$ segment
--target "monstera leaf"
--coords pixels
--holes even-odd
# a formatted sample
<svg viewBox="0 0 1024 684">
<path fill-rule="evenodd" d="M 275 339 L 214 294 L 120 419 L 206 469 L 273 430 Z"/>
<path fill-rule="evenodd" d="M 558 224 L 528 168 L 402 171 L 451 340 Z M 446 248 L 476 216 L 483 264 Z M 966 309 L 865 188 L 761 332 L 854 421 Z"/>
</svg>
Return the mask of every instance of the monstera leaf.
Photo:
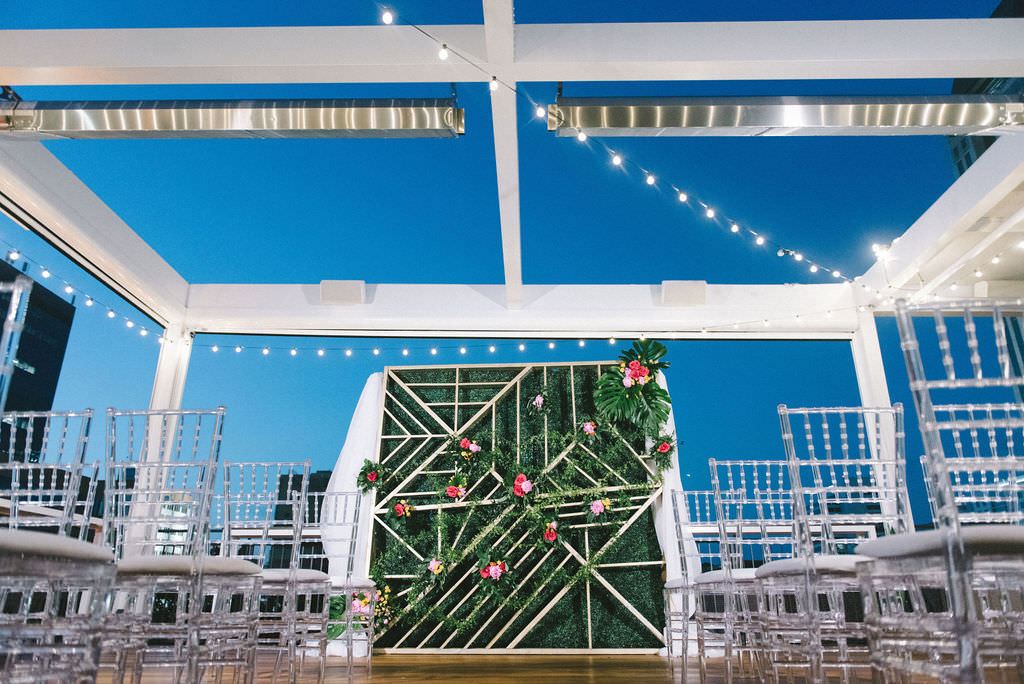
<svg viewBox="0 0 1024 684">
<path fill-rule="evenodd" d="M 658 372 L 669 367 L 669 363 L 661 361 L 667 351 L 664 345 L 652 340 L 643 340 L 633 342 L 632 348 L 624 350 L 619 357 L 620 363 L 604 372 L 599 379 L 594 394 L 596 407 L 608 420 L 621 426 L 633 426 L 649 434 L 657 434 L 662 423 L 668 418 L 671 402 L 669 395 L 656 381 Z"/>
</svg>

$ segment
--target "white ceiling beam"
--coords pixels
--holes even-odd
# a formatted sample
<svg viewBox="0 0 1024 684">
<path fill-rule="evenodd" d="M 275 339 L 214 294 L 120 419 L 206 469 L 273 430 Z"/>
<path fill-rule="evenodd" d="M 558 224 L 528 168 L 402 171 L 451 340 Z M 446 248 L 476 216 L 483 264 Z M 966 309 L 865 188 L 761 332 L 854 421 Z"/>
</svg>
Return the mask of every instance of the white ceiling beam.
<svg viewBox="0 0 1024 684">
<path fill-rule="evenodd" d="M 481 71 L 454 56 L 444 61 L 437 59 L 438 47 L 428 38 L 410 26 L 362 26 L 354 27 L 257 27 L 229 28 L 0 30 L 0 83 L 17 85 L 198 83 L 318 83 L 465 82 L 485 80 Z M 482 26 L 428 26 L 423 29 L 474 61 L 485 62 L 484 31 Z"/>
<path fill-rule="evenodd" d="M 91 275 L 162 325 L 184 318 L 188 283 L 76 176 L 38 141 L 0 141 L 0 202 L 13 218 L 37 233 L 78 264 Z"/>
<path fill-rule="evenodd" d="M 1002 205 L 1007 196 L 1024 183 L 1024 136 L 1011 135 L 1001 137 L 960 176 L 888 250 L 887 259 L 877 261 L 857 280 L 873 289 L 884 289 L 887 285 L 897 290 L 916 290 L 926 286 L 930 291 L 942 286 L 942 282 L 932 283 L 927 273 L 935 271 L 936 260 L 956 240 L 973 234 L 978 242 L 983 241 L 987 233 L 972 231 L 986 215 Z M 958 269 L 973 256 L 970 249 L 957 247 L 955 259 L 940 271 L 937 280 L 949 277 L 950 266 Z"/>
<path fill-rule="evenodd" d="M 517 81 L 720 80 L 971 77 L 1024 75 L 1024 18 L 995 19 L 567 24 L 515 25 L 515 57 L 510 71 L 498 76 Z M 10 30 L 0 31 L 0 83 L 19 85 L 195 83 L 265 83 L 476 82 L 490 80 L 489 63 L 499 66 L 505 44 L 487 45 L 485 25 L 425 26 L 425 30 L 485 67 L 484 72 L 458 59 L 438 60 L 436 45 L 409 26 Z"/>
<path fill-rule="evenodd" d="M 325 336 L 532 337 L 634 337 L 643 334 L 662 337 L 730 337 L 847 339 L 859 327 L 852 288 L 846 284 L 797 285 L 708 285 L 706 305 L 687 307 L 661 306 L 661 285 L 527 285 L 523 287 L 524 300 L 521 310 L 509 311 L 504 305 L 503 286 L 378 284 L 366 286 L 366 303 L 347 306 L 320 305 L 319 285 L 192 284 L 185 327 L 198 332 Z"/>
<path fill-rule="evenodd" d="M 516 47 L 516 78 L 522 81 L 717 80 L 976 77 L 1024 75 L 1024 19 L 957 19 L 933 20 L 726 22 L 600 24 L 541 24 L 517 26 Z"/>
<path fill-rule="evenodd" d="M 509 69 L 514 56 L 514 22 L 512 0 L 484 0 L 483 4 L 487 58 L 494 65 L 493 74 L 502 82 L 497 89 L 491 91 L 492 121 L 505 285 L 505 300 L 507 308 L 518 309 L 522 304 L 522 263 L 517 123 L 516 118 L 517 97 L 513 89 L 516 83 L 509 80 Z"/>
</svg>

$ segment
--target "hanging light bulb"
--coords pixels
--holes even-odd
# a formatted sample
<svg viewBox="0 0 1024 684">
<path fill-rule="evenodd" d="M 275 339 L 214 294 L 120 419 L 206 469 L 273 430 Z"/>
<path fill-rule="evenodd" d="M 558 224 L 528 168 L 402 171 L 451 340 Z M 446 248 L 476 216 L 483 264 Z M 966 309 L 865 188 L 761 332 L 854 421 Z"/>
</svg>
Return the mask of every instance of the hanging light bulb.
<svg viewBox="0 0 1024 684">
<path fill-rule="evenodd" d="M 794 258 L 797 262 L 802 261 L 804 257 L 801 253 L 794 253 Z"/>
<path fill-rule="evenodd" d="M 7 257 L 10 260 L 16 260 L 20 258 L 20 253 L 17 249 L 13 249 L 8 252 Z"/>
<path fill-rule="evenodd" d="M 325 354 L 325 350 L 321 348 L 317 350 L 317 354 L 319 357 L 323 357 Z"/>
<path fill-rule="evenodd" d="M 612 164 L 616 166 L 620 166 L 622 163 L 622 157 L 618 154 L 614 154 L 612 158 Z"/>
<path fill-rule="evenodd" d="M 93 306 L 94 304 L 94 300 L 90 297 L 86 299 L 85 305 L 89 307 Z"/>
<path fill-rule="evenodd" d="M 270 351 L 268 347 L 264 347 L 262 350 L 262 353 L 264 356 L 269 355 Z"/>
<path fill-rule="evenodd" d="M 578 343 L 579 347 L 585 347 L 585 340 L 580 339 Z"/>
<path fill-rule="evenodd" d="M 446 44 L 443 43 L 442 46 L 438 52 L 438 58 L 443 61 L 443 60 L 447 60 L 449 55 L 449 51 Z"/>
<path fill-rule="evenodd" d="M 433 355 L 437 355 L 437 348 L 431 348 L 430 350 L 430 354 Z"/>
<path fill-rule="evenodd" d="M 715 217 L 715 209 L 708 207 L 705 212 L 706 217 L 710 219 Z"/>
<path fill-rule="evenodd" d="M 460 347 L 459 352 L 459 353 L 464 355 L 465 353 L 466 355 L 467 351 L 466 347 L 462 346 L 464 347 Z"/>
<path fill-rule="evenodd" d="M 992 264 L 998 264 L 1000 261 L 1000 257 L 997 255 L 992 258 L 991 261 Z"/>
<path fill-rule="evenodd" d="M 488 350 L 490 353 L 494 353 L 496 351 L 496 347 L 494 345 L 490 345 L 492 346 L 489 346 Z"/>
<path fill-rule="evenodd" d="M 126 327 L 131 328 L 133 328 L 135 324 L 134 323 L 133 321 L 129 320 L 127 320 L 126 323 Z"/>
<path fill-rule="evenodd" d="M 241 346 L 237 346 L 233 349 L 236 353 L 240 353 L 243 349 Z"/>
<path fill-rule="evenodd" d="M 651 174 L 647 174 L 646 179 L 646 184 L 649 185 L 654 185 L 655 183 L 655 177 Z"/>
<path fill-rule="evenodd" d="M 685 192 L 681 192 L 678 194 L 678 198 L 680 202 L 686 202 L 688 198 L 687 194 Z"/>
<path fill-rule="evenodd" d="M 379 348 L 374 348 L 372 353 L 376 356 L 380 354 L 380 352 Z"/>
<path fill-rule="evenodd" d="M 614 345 L 616 342 L 615 338 L 613 337 L 609 339 L 609 344 Z"/>
<path fill-rule="evenodd" d="M 345 356 L 347 357 L 351 357 L 352 355 L 352 350 L 350 349 L 346 349 L 345 352 Z"/>
<path fill-rule="evenodd" d="M 553 342 L 549 342 L 548 344 L 548 348 L 552 350 L 555 349 L 555 343 Z"/>
<path fill-rule="evenodd" d="M 42 270 L 41 274 L 43 278 L 47 278 L 51 277 L 51 273 L 48 269 L 44 267 Z"/>
<path fill-rule="evenodd" d="M 755 243 L 760 246 L 765 244 L 765 238 L 762 236 L 757 236 L 755 240 Z"/>
<path fill-rule="evenodd" d="M 538 105 L 535 110 L 535 114 L 537 118 L 545 118 L 547 113 L 545 107 L 541 105 Z"/>
<path fill-rule="evenodd" d="M 408 356 L 409 352 L 410 351 L 406 348 L 405 347 L 402 351 L 402 355 L 404 356 Z"/>
<path fill-rule="evenodd" d="M 819 270 L 817 265 L 812 264 L 809 269 L 811 273 L 815 273 Z"/>
<path fill-rule="evenodd" d="M 981 278 L 983 274 L 980 270 L 981 269 L 975 269 L 974 274 L 975 277 L 977 278 Z"/>
<path fill-rule="evenodd" d="M 840 272 L 837 270 L 833 270 L 831 275 L 835 278 L 840 278 L 841 276 Z"/>
<path fill-rule="evenodd" d="M 492 80 L 489 83 L 489 88 L 492 93 L 498 90 L 499 83 L 496 76 L 492 76 Z"/>
<path fill-rule="evenodd" d="M 296 348 L 292 348 L 290 351 L 290 355 L 294 357 L 297 355 L 298 351 Z"/>
<path fill-rule="evenodd" d="M 785 250 L 781 248 L 779 249 L 778 249 L 776 254 L 777 254 L 778 257 L 783 257 L 785 254 Z"/>
<path fill-rule="evenodd" d="M 70 294 L 74 293 L 74 288 L 70 285 L 66 285 L 64 289 L 65 293 Z"/>
<path fill-rule="evenodd" d="M 732 233 L 737 233 L 741 230 L 737 224 L 733 223 L 730 229 Z"/>
<path fill-rule="evenodd" d="M 525 344 L 522 344 L 522 343 L 518 345 L 518 350 L 522 352 L 523 351 L 525 351 Z"/>
<path fill-rule="evenodd" d="M 115 318 L 116 315 L 114 311 L 112 310 L 108 310 L 107 315 L 107 317 L 111 319 Z"/>
<path fill-rule="evenodd" d="M 214 345 L 211 347 L 211 351 L 215 353 L 219 351 L 219 347 L 218 345 Z"/>
<path fill-rule="evenodd" d="M 382 22 L 386 25 L 390 25 L 394 22 L 395 16 L 393 12 L 389 9 L 385 9 L 382 14 L 381 17 Z"/>
<path fill-rule="evenodd" d="M 587 140 L 587 136 L 585 132 L 581 131 L 577 134 L 577 140 L 581 142 L 583 142 Z"/>
<path fill-rule="evenodd" d="M 952 291 L 956 291 L 958 288 L 958 284 L 954 282 L 954 283 L 951 284 L 950 289 Z"/>
</svg>

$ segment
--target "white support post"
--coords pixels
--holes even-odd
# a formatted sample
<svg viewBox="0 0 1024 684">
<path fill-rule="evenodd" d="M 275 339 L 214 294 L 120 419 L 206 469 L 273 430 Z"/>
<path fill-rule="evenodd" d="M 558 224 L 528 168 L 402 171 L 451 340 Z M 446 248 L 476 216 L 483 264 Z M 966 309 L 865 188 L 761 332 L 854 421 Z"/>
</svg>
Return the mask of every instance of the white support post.
<svg viewBox="0 0 1024 684">
<path fill-rule="evenodd" d="M 873 313 L 869 310 L 857 313 L 857 327 L 851 339 L 851 347 L 862 406 L 879 407 L 886 407 L 891 405 L 881 352 Z"/>
<path fill-rule="evenodd" d="M 165 330 L 157 365 L 149 409 L 180 409 L 192 348 L 192 333 L 179 325 L 170 325 Z"/>
</svg>

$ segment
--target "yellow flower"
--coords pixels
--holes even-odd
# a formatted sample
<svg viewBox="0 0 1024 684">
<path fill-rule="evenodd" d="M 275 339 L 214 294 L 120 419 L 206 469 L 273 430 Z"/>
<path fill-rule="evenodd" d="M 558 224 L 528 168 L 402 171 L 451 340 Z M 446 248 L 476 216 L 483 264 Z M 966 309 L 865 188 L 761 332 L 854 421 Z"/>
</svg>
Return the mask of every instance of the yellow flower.
<svg viewBox="0 0 1024 684">
<path fill-rule="evenodd" d="M 605 498 L 601 500 L 606 509 L 611 507 L 610 506 L 610 499 Z"/>
</svg>

